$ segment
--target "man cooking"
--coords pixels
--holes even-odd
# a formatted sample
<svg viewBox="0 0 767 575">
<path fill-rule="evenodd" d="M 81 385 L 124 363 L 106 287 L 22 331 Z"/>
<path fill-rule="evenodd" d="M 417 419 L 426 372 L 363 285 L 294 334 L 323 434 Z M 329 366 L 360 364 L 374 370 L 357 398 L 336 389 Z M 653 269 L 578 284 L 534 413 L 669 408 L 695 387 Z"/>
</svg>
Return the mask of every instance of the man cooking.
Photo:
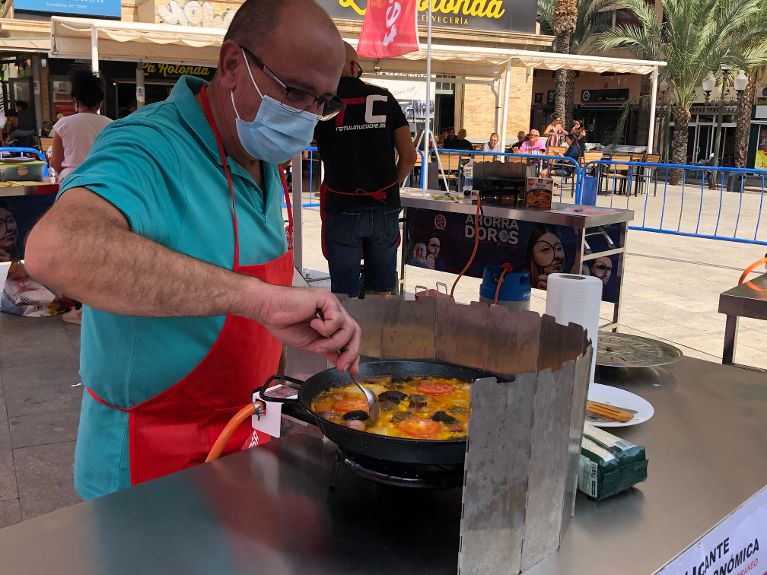
<svg viewBox="0 0 767 575">
<path fill-rule="evenodd" d="M 225 424 L 277 368 L 282 342 L 325 355 L 341 370 L 357 368 L 360 329 L 332 294 L 324 290 L 291 288 L 293 269 L 281 207 L 284 190 L 277 164 L 295 156 L 311 139 L 317 121 L 338 113 L 343 107 L 335 93 L 344 60 L 344 46 L 332 21 L 318 5 L 304 0 L 245 0 L 232 21 L 220 50 L 217 73 L 209 85 L 194 77 L 181 77 L 167 101 L 147 107 L 112 125 L 99 136 L 88 159 L 64 182 L 57 202 L 29 235 L 25 262 L 32 277 L 83 302 L 81 374 L 85 389 L 75 459 L 75 487 L 86 500 L 202 462 Z M 262 440 L 243 424 L 227 446 L 227 453 Z"/>
<path fill-rule="evenodd" d="M 317 145 L 325 167 L 325 178 L 321 193 L 323 216 L 323 247 L 328 260 L 332 292 L 355 296 L 359 294 L 361 257 L 365 260 L 364 289 L 367 293 L 386 294 L 395 290 L 400 205 L 399 186 L 413 167 L 417 155 L 406 119 L 397 101 L 386 89 L 366 83 L 359 79 L 362 72 L 355 49 L 346 43 L 346 62 L 337 92 L 347 106 L 333 121 L 320 123 L 315 130 Z"/>
</svg>

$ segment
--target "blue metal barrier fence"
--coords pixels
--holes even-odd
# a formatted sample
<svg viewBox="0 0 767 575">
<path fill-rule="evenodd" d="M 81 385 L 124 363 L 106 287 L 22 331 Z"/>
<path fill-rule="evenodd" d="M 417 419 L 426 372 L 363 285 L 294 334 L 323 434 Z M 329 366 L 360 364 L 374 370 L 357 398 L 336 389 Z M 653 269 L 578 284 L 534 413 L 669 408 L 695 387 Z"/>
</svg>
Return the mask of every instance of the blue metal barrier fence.
<svg viewBox="0 0 767 575">
<path fill-rule="evenodd" d="M 760 225 L 767 185 L 767 170 L 758 169 L 608 160 L 598 160 L 586 164 L 583 169 L 581 186 L 585 189 L 594 188 L 593 202 L 586 202 L 579 198 L 581 203 L 593 203 L 598 206 L 631 209 L 635 211 L 634 224 L 629 228 L 661 233 L 756 244 L 767 245 L 767 231 Z"/>
<path fill-rule="evenodd" d="M 555 197 L 561 202 L 630 209 L 635 212 L 633 229 L 679 235 L 767 245 L 767 230 L 761 223 L 767 189 L 767 170 L 699 165 L 688 165 L 603 159 L 589 162 L 581 166 L 570 158 L 551 155 L 519 154 L 445 149 L 430 150 L 432 161 L 427 163 L 422 150 L 418 150 L 420 159 L 405 183 L 411 187 L 420 187 L 427 181 L 430 188 L 460 192 L 465 164 L 473 160 L 476 183 L 478 172 L 489 172 L 476 166 L 485 162 L 505 164 L 514 163 L 526 164 L 525 177 L 549 174 L 556 179 Z M 301 170 L 294 167 L 292 177 L 304 177 L 304 189 L 308 197 L 303 207 L 319 207 L 320 165 L 316 146 L 305 149 Z M 489 184 L 487 179 L 478 183 L 486 189 L 504 186 L 504 175 Z M 569 197 L 563 192 L 570 189 Z"/>
</svg>

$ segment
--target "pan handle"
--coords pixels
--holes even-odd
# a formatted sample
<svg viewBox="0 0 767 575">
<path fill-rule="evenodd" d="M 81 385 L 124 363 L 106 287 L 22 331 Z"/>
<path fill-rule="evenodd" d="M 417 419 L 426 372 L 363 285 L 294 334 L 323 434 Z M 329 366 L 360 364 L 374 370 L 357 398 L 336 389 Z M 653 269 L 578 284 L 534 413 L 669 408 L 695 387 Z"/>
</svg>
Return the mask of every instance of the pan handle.
<svg viewBox="0 0 767 575">
<path fill-rule="evenodd" d="M 260 390 L 260 394 L 262 399 L 267 402 L 294 404 L 299 404 L 297 393 L 305 381 L 287 376 L 279 375 L 270 376 Z"/>
</svg>

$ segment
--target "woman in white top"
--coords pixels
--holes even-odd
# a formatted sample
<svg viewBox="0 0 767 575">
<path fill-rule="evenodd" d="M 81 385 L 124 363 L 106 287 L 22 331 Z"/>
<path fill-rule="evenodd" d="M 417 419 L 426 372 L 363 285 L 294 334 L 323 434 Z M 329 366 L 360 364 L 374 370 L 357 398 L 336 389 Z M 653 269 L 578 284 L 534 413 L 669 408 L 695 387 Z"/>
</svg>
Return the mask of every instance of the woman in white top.
<svg viewBox="0 0 767 575">
<path fill-rule="evenodd" d="M 52 129 L 53 139 L 51 165 L 57 174 L 57 181 L 61 182 L 86 159 L 97 136 L 112 120 L 99 114 L 99 109 L 104 98 L 104 90 L 101 80 L 88 69 L 78 68 L 71 71 L 72 92 L 75 114 L 61 118 Z"/>
</svg>

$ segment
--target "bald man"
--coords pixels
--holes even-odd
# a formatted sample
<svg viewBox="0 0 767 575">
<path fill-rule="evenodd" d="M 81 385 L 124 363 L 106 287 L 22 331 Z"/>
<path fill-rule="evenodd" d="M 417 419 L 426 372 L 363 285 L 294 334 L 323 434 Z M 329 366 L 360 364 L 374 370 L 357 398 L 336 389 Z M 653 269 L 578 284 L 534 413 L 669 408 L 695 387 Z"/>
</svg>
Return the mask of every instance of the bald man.
<svg viewBox="0 0 767 575">
<path fill-rule="evenodd" d="M 337 92 L 347 108 L 333 120 L 320 123 L 315 130 L 317 145 L 326 171 L 321 193 L 323 220 L 323 246 L 329 265 L 332 291 L 356 297 L 360 291 L 360 263 L 364 255 L 364 283 L 362 287 L 367 293 L 388 294 L 396 288 L 396 267 L 399 236 L 400 184 L 411 171 L 417 156 L 407 120 L 393 95 L 386 89 L 361 81 L 362 70 L 355 49 L 346 43 L 346 60 Z"/>
<path fill-rule="evenodd" d="M 221 46 L 217 71 L 210 85 L 194 77 L 182 77 L 166 101 L 146 107 L 102 131 L 88 159 L 63 182 L 57 203 L 31 232 L 27 244 L 27 269 L 34 278 L 83 302 L 81 374 L 85 389 L 75 459 L 75 487 L 83 498 L 93 498 L 203 462 L 224 426 L 240 408 L 251 402 L 251 392 L 276 371 L 283 342 L 324 355 L 340 369 L 357 368 L 360 329 L 329 291 L 291 288 L 293 268 L 281 206 L 285 193 L 278 164 L 294 156 L 311 140 L 318 120 L 332 118 L 344 108 L 335 93 L 345 60 L 343 43 L 333 22 L 319 6 L 308 0 L 246 0 L 237 12 Z M 248 420 L 230 437 L 225 453 L 261 443 L 268 439 L 252 431 Z"/>
</svg>

